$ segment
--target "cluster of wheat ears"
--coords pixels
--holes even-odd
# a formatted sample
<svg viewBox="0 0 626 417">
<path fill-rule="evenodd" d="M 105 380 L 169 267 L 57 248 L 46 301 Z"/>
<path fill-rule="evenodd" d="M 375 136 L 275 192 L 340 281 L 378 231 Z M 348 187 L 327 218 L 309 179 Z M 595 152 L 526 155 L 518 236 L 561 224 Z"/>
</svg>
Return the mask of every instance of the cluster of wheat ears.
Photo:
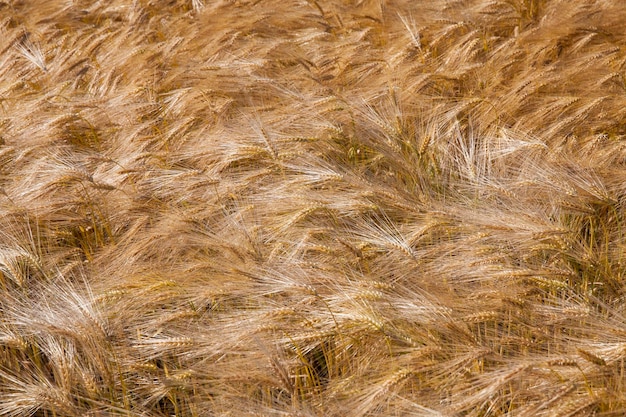
<svg viewBox="0 0 626 417">
<path fill-rule="evenodd" d="M 356 1 L 304 0 L 220 1 L 183 0 L 31 1 L 0 1 L 0 415 L 13 416 L 484 416 L 624 416 L 626 409 L 626 6 L 622 0 L 368 0 Z"/>
</svg>

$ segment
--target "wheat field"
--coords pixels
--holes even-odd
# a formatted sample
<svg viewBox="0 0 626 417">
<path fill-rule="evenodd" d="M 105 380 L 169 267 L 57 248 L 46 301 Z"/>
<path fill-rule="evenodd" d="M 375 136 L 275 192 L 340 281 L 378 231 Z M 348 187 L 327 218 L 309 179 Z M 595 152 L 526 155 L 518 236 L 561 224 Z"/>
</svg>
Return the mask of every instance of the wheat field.
<svg viewBox="0 0 626 417">
<path fill-rule="evenodd" d="M 12 0 L 0 2 L 0 416 L 319 416 L 625 416 L 626 407 L 626 4 L 620 0 L 359 0 L 204 0 Z"/>
</svg>

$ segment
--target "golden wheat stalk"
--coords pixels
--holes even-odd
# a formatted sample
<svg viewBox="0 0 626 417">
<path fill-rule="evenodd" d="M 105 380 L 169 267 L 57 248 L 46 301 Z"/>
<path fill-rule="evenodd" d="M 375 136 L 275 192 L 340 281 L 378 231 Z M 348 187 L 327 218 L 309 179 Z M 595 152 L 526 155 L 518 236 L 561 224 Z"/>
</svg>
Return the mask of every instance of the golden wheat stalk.
<svg viewBox="0 0 626 417">
<path fill-rule="evenodd" d="M 255 415 L 347 416 L 432 415 L 502 416 L 625 415 L 624 349 L 625 206 L 623 124 L 626 8 L 619 0 L 566 2 L 559 0 L 382 2 L 278 1 L 91 2 L 80 0 L 0 3 L 0 416 L 141 414 L 146 416 Z"/>
</svg>

